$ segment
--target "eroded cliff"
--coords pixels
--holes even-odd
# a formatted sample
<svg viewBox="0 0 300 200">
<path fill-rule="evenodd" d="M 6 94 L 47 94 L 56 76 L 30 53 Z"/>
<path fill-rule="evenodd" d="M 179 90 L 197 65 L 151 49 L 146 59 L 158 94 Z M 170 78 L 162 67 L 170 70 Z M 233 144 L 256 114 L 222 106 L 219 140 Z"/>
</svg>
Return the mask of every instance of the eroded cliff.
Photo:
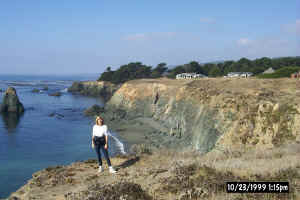
<svg viewBox="0 0 300 200">
<path fill-rule="evenodd" d="M 160 123 L 165 128 L 163 133 L 180 139 L 182 144 L 206 152 L 217 146 L 219 148 L 248 147 L 256 146 L 258 147 L 267 148 L 287 142 L 300 139 L 300 109 L 299 102 L 300 94 L 299 81 L 288 79 L 267 80 L 253 79 L 222 79 L 206 79 L 191 81 L 192 80 L 149 79 L 130 81 L 122 85 L 114 94 L 106 106 L 106 110 L 121 110 L 125 112 L 128 119 L 133 119 L 139 117 L 149 117 Z"/>
</svg>

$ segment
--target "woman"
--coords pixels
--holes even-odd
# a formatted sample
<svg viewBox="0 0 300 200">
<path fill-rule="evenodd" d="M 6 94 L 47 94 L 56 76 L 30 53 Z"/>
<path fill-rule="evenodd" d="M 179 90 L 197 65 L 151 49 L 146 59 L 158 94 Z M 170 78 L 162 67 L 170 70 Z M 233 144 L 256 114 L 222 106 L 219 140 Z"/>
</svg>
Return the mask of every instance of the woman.
<svg viewBox="0 0 300 200">
<path fill-rule="evenodd" d="M 99 168 L 98 172 L 102 172 L 102 160 L 100 150 L 101 149 L 103 153 L 109 167 L 109 172 L 112 173 L 116 173 L 116 172 L 111 165 L 111 162 L 108 153 L 108 133 L 107 135 L 108 130 L 106 125 L 104 125 L 104 119 L 99 116 L 97 116 L 96 119 L 96 123 L 93 127 L 92 140 L 92 148 L 95 148 L 98 158 L 99 164 Z"/>
</svg>

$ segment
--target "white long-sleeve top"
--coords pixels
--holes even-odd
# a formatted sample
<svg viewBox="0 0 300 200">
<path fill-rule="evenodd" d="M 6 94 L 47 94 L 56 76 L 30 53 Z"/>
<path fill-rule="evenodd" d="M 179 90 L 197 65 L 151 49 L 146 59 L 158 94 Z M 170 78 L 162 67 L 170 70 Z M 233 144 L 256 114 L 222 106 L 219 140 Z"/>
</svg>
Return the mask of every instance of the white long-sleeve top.
<svg viewBox="0 0 300 200">
<path fill-rule="evenodd" d="M 108 129 L 106 125 L 101 125 L 103 126 L 97 125 L 95 124 L 93 127 L 93 131 L 92 136 L 102 137 L 104 136 L 108 136 Z"/>
</svg>

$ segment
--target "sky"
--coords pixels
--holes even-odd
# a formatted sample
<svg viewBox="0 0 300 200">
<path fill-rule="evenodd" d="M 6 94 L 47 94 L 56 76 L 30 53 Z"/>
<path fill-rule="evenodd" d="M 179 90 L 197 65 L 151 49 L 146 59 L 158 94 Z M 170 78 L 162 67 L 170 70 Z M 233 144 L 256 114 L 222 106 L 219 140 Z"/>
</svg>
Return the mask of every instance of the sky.
<svg viewBox="0 0 300 200">
<path fill-rule="evenodd" d="M 53 0 L 49 1 L 29 0 L 2 0 L 0 4 L 0 74 L 86 74 L 101 73 L 109 66 L 113 69 L 117 69 L 121 65 L 131 62 L 141 62 L 148 65 L 155 66 L 163 61 L 169 65 L 177 65 L 195 61 L 202 63 L 223 60 L 237 60 L 243 57 L 251 59 L 266 57 L 300 56 L 300 0 L 254 0 L 250 1 L 230 0 L 213 0 L 209 1 L 191 0 L 186 1 L 178 0 L 126 0 L 91 0 L 87 1 L 73 0 Z"/>
</svg>

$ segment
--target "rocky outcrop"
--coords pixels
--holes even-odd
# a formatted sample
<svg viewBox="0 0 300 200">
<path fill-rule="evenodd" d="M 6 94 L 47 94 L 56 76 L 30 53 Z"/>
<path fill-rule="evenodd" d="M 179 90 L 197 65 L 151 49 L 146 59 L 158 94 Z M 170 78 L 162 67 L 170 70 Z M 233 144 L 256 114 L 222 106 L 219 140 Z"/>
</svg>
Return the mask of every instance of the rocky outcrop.
<svg viewBox="0 0 300 200">
<path fill-rule="evenodd" d="M 292 80 L 285 79 L 281 80 L 280 87 L 274 87 L 273 80 L 241 79 L 207 79 L 192 81 L 185 81 L 160 79 L 158 80 L 138 80 L 127 82 L 115 93 L 106 106 L 108 113 L 114 112 L 112 120 L 116 122 L 119 120 L 116 110 L 129 120 L 140 117 L 146 117 L 151 118 L 160 123 L 167 131 L 160 133 L 178 138 L 182 146 L 189 147 L 203 152 L 207 152 L 217 146 L 219 148 L 248 147 L 258 146 L 264 148 L 272 147 L 293 140 L 300 140 L 300 125 L 300 110 L 298 93 L 292 92 L 297 90 L 296 85 Z"/>
<path fill-rule="evenodd" d="M 61 114 L 56 112 L 53 112 L 48 115 L 50 117 L 55 117 L 59 119 L 65 118 L 63 117 L 65 116 Z"/>
<path fill-rule="evenodd" d="M 82 94 L 80 95 L 93 96 L 98 97 L 98 96 L 102 97 L 105 101 L 109 100 L 113 94 L 119 87 L 120 86 L 108 82 L 100 81 L 102 82 L 94 81 L 84 81 L 80 82 L 74 82 L 70 88 L 68 88 L 68 92 Z"/>
<path fill-rule="evenodd" d="M 60 97 L 62 95 L 61 92 L 56 92 L 48 94 L 50 96 Z"/>
<path fill-rule="evenodd" d="M 87 116 L 94 116 L 99 114 L 103 112 L 104 110 L 104 108 L 98 105 L 94 105 L 90 107 L 84 111 L 84 114 Z"/>
<path fill-rule="evenodd" d="M 32 93 L 40 93 L 40 90 L 35 88 L 32 90 Z"/>
<path fill-rule="evenodd" d="M 5 113 L 11 113 L 9 112 L 20 114 L 24 112 L 24 107 L 22 103 L 20 102 L 15 89 L 16 88 L 10 87 L 5 91 L 2 103 L 0 107 L 0 112 Z"/>
<path fill-rule="evenodd" d="M 48 89 L 48 86 L 44 86 L 43 89 L 44 91 L 48 91 L 49 87 Z"/>
</svg>

